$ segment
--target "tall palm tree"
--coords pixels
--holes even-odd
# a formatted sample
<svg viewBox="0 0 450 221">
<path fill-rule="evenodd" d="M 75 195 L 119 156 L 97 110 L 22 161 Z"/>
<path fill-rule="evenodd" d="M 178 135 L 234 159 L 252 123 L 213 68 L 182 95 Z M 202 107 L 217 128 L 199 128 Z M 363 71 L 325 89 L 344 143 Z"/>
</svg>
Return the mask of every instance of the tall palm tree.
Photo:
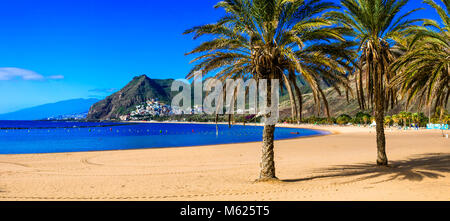
<svg viewBox="0 0 450 221">
<path fill-rule="evenodd" d="M 353 30 L 354 40 L 359 44 L 358 51 L 359 55 L 357 67 L 360 74 L 360 83 L 357 88 L 360 95 L 367 97 L 367 101 L 371 103 L 375 112 L 377 141 L 377 165 L 388 165 L 388 161 L 385 150 L 386 144 L 384 130 L 384 118 L 385 110 L 396 101 L 396 93 L 387 86 L 395 74 L 388 69 L 389 65 L 395 60 L 396 56 L 392 49 L 407 36 L 411 34 L 416 26 L 415 23 L 422 20 L 417 19 L 407 20 L 406 18 L 412 13 L 418 9 L 410 11 L 404 14 L 399 13 L 409 0 L 340 0 L 345 11 L 334 11 L 328 13 L 328 17 L 337 20 L 345 26 Z M 363 87 L 363 78 L 366 84 Z"/>
<path fill-rule="evenodd" d="M 449 124 L 450 122 L 450 114 L 446 114 L 448 115 L 443 116 L 443 123 L 445 124 Z"/>
<path fill-rule="evenodd" d="M 390 116 L 385 116 L 385 125 L 386 125 L 390 128 L 391 123 L 392 121 L 392 117 Z"/>
<path fill-rule="evenodd" d="M 429 21 L 425 23 L 429 29 L 419 31 L 410 45 L 410 51 L 404 56 L 396 61 L 392 66 L 393 71 L 397 71 L 401 73 L 395 77 L 391 86 L 401 88 L 402 93 L 407 96 L 407 104 L 409 104 L 417 98 L 420 107 L 424 104 L 431 106 L 434 100 L 434 110 L 443 110 L 447 107 L 450 94 L 450 0 L 441 0 L 445 9 L 432 0 L 423 1 L 433 7 L 439 15 L 442 23 L 442 28 L 436 21 Z"/>
<path fill-rule="evenodd" d="M 410 112 L 406 112 L 407 127 L 408 129 L 411 125 L 412 117 L 412 113 Z"/>
<path fill-rule="evenodd" d="M 370 116 L 366 115 L 364 115 L 363 118 L 364 124 L 367 125 L 370 120 Z"/>
<path fill-rule="evenodd" d="M 420 123 L 420 117 L 419 113 L 413 113 L 412 116 L 412 120 L 415 125 L 419 125 Z"/>
<path fill-rule="evenodd" d="M 408 118 L 407 113 L 406 111 L 401 111 L 399 114 L 399 115 L 402 120 L 403 128 L 407 129 L 406 128 L 407 122 L 407 116 Z"/>
<path fill-rule="evenodd" d="M 400 118 L 400 116 L 398 115 L 392 115 L 392 120 L 394 123 L 395 124 L 397 125 L 395 126 L 399 126 Z"/>
<path fill-rule="evenodd" d="M 337 27 L 331 22 L 320 16 L 326 10 L 337 8 L 335 4 L 318 0 L 223 0 L 217 4 L 215 8 L 223 8 L 227 14 L 215 23 L 196 27 L 186 30 L 185 34 L 194 34 L 194 39 L 204 36 L 209 37 L 206 41 L 187 54 L 194 54 L 198 56 L 192 61 L 196 64 L 186 78 L 191 79 L 196 71 L 200 71 L 205 75 L 212 72 L 215 78 L 221 80 L 242 78 L 243 80 L 254 79 L 278 79 L 286 88 L 289 92 L 293 106 L 297 109 L 302 103 L 302 96 L 298 87 L 297 77 L 301 76 L 312 88 L 316 104 L 320 105 L 320 100 L 324 101 L 326 107 L 328 107 L 325 96 L 321 88 L 321 83 L 330 84 L 338 90 L 340 85 L 348 89 L 348 82 L 345 75 L 347 70 L 349 49 L 352 43 L 346 42 L 342 34 L 346 29 Z M 274 159 L 274 135 L 275 125 L 264 125 L 260 180 L 276 179 Z M 271 92 L 269 83 L 267 94 Z M 297 110 L 297 115 L 301 114 L 301 110 Z"/>
</svg>

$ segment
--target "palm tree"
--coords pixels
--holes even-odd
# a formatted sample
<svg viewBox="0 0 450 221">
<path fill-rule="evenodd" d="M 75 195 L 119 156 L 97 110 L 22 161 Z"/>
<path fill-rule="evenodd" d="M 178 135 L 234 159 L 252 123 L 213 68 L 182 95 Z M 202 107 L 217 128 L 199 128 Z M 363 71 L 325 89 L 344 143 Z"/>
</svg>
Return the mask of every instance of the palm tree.
<svg viewBox="0 0 450 221">
<path fill-rule="evenodd" d="M 386 125 L 390 128 L 391 123 L 392 121 L 392 117 L 390 116 L 385 116 L 385 125 Z"/>
<path fill-rule="evenodd" d="M 403 127 L 404 128 L 406 129 L 407 119 L 407 113 L 405 111 L 401 111 L 398 115 L 399 115 L 402 121 Z"/>
<path fill-rule="evenodd" d="M 430 28 L 419 31 L 410 45 L 410 51 L 392 65 L 394 71 L 398 71 L 402 73 L 395 77 L 392 83 L 393 87 L 401 88 L 403 94 L 407 96 L 407 103 L 411 103 L 416 97 L 419 101 L 419 107 L 425 103 L 431 107 L 434 99 L 434 109 L 444 110 L 447 106 L 450 94 L 450 19 L 449 15 L 450 11 L 450 0 L 441 0 L 446 10 L 433 0 L 423 1 L 433 7 L 439 15 L 442 21 L 443 26 L 441 28 L 438 23 L 434 21 L 429 21 L 424 24 Z"/>
<path fill-rule="evenodd" d="M 339 86 L 349 89 L 346 74 L 350 53 L 348 48 L 352 46 L 352 42 L 346 42 L 343 36 L 345 29 L 337 27 L 331 22 L 321 17 L 322 12 L 339 7 L 332 3 L 315 0 L 223 0 L 217 4 L 215 8 L 223 8 L 227 14 L 215 23 L 195 27 L 186 31 L 185 34 L 194 34 L 194 39 L 204 36 L 209 37 L 206 41 L 187 54 L 196 54 L 195 65 L 186 78 L 191 79 L 197 71 L 201 71 L 203 75 L 213 72 L 215 78 L 221 80 L 242 78 L 244 80 L 277 79 L 283 84 L 288 91 L 294 108 L 292 112 L 301 118 L 301 112 L 302 98 L 298 85 L 298 77 L 301 76 L 309 85 L 312 89 L 314 99 L 320 110 L 321 99 L 329 115 L 328 104 L 321 88 L 321 84 L 329 84 L 339 91 Z M 274 124 L 265 124 L 263 131 L 263 138 L 261 168 L 259 180 L 265 180 L 276 179 L 274 157 Z M 271 87 L 269 83 L 267 90 L 268 98 L 270 98 Z"/>
<path fill-rule="evenodd" d="M 395 125 L 396 123 L 397 127 L 400 121 L 400 119 L 399 115 L 392 115 L 392 120 L 394 123 Z"/>
<path fill-rule="evenodd" d="M 413 113 L 412 116 L 412 122 L 415 124 L 419 124 L 420 122 L 420 117 L 419 113 Z"/>
<path fill-rule="evenodd" d="M 446 114 L 448 115 L 443 116 L 443 123 L 445 124 L 449 124 L 450 122 L 450 114 Z"/>
<path fill-rule="evenodd" d="M 364 122 L 365 126 L 367 125 L 371 117 L 368 115 L 364 115 L 362 118 Z"/>
<path fill-rule="evenodd" d="M 407 127 L 408 129 L 411 125 L 412 117 L 412 113 L 410 112 L 406 112 Z"/>
<path fill-rule="evenodd" d="M 396 56 L 392 50 L 396 43 L 400 42 L 414 30 L 416 21 L 417 22 L 422 20 L 416 19 L 408 20 L 406 19 L 414 10 L 402 15 L 400 13 L 401 9 L 407 4 L 408 0 L 340 0 L 345 10 L 342 12 L 329 12 L 328 17 L 337 20 L 346 27 L 351 28 L 353 32 L 354 39 L 359 45 L 358 51 L 359 55 L 357 68 L 361 75 L 361 79 L 365 78 L 365 86 L 362 85 L 362 79 L 358 89 L 360 94 L 363 91 L 369 102 L 373 104 L 376 119 L 377 149 L 377 165 L 388 165 L 388 161 L 385 150 L 384 118 L 384 114 L 389 105 L 395 102 L 396 96 L 395 91 L 387 87 L 395 73 L 388 70 L 389 65 L 395 60 Z"/>
</svg>

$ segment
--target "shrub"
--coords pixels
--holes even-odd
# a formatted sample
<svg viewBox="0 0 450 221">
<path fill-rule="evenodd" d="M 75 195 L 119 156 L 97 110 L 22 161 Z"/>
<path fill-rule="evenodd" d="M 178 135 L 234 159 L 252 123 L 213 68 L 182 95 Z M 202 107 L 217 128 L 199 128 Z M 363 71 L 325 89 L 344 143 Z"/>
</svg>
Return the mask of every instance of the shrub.
<svg viewBox="0 0 450 221">
<path fill-rule="evenodd" d="M 371 115 L 367 113 L 363 112 L 358 112 L 352 120 L 353 123 L 358 124 L 369 124 L 370 122 Z"/>
<path fill-rule="evenodd" d="M 352 119 L 349 115 L 343 114 L 339 116 L 336 120 L 337 123 L 341 125 L 348 124 Z"/>
</svg>

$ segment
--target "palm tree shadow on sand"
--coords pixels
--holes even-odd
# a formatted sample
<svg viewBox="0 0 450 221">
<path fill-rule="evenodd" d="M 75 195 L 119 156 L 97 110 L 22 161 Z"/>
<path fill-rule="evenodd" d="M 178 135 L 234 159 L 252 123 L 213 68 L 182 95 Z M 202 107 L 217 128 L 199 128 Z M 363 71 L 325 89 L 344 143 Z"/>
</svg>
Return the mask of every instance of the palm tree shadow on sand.
<svg viewBox="0 0 450 221">
<path fill-rule="evenodd" d="M 379 183 L 386 182 L 398 179 L 402 180 L 421 181 L 425 178 L 430 178 L 437 179 L 445 176 L 440 173 L 450 172 L 450 154 L 438 153 L 418 155 L 406 160 L 398 161 L 391 161 L 389 167 L 379 167 L 375 164 L 369 163 L 349 165 L 340 165 L 330 168 L 321 169 L 316 171 L 319 175 L 306 178 L 292 179 L 281 180 L 287 182 L 298 182 L 322 178 L 343 177 L 356 177 L 352 181 L 344 182 L 345 183 L 349 183 L 378 178 L 382 178 L 381 181 L 375 182 L 373 183 Z"/>
</svg>

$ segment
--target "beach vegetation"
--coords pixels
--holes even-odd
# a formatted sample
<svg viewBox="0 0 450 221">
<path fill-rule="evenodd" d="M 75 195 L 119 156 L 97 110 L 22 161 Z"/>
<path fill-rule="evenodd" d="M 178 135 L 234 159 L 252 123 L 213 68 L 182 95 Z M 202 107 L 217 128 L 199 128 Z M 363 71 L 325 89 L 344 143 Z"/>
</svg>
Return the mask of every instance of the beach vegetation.
<svg viewBox="0 0 450 221">
<path fill-rule="evenodd" d="M 340 0 L 343 7 L 343 11 L 332 11 L 327 13 L 327 17 L 337 21 L 345 27 L 352 30 L 352 39 L 358 44 L 356 65 L 354 74 L 358 80 L 357 85 L 357 93 L 361 109 L 372 107 L 375 113 L 377 145 L 377 165 L 385 166 L 388 165 L 388 159 L 386 153 L 386 143 L 384 131 L 385 110 L 397 103 L 397 89 L 388 86 L 396 73 L 389 70 L 390 65 L 400 56 L 404 53 L 404 48 L 405 40 L 415 33 L 423 19 L 408 19 L 409 15 L 420 9 L 416 9 L 403 13 L 401 12 L 409 0 Z"/>
<path fill-rule="evenodd" d="M 450 19 L 449 15 L 450 9 L 450 1 L 446 0 L 439 0 L 443 4 L 438 4 L 438 0 L 427 0 L 423 1 L 430 6 L 436 11 L 440 18 L 440 23 L 432 20 L 423 23 L 426 28 L 421 28 L 409 43 L 409 49 L 407 53 L 396 61 L 392 66 L 392 71 L 400 73 L 392 80 L 391 87 L 399 87 L 406 100 L 408 105 L 416 101 L 419 108 L 426 105 L 429 108 L 433 107 L 434 111 L 439 110 L 443 113 L 449 102 L 450 90 Z"/>
<path fill-rule="evenodd" d="M 336 123 L 341 125 L 345 125 L 351 122 L 352 118 L 349 115 L 343 114 L 341 115 L 336 119 Z"/>
</svg>

